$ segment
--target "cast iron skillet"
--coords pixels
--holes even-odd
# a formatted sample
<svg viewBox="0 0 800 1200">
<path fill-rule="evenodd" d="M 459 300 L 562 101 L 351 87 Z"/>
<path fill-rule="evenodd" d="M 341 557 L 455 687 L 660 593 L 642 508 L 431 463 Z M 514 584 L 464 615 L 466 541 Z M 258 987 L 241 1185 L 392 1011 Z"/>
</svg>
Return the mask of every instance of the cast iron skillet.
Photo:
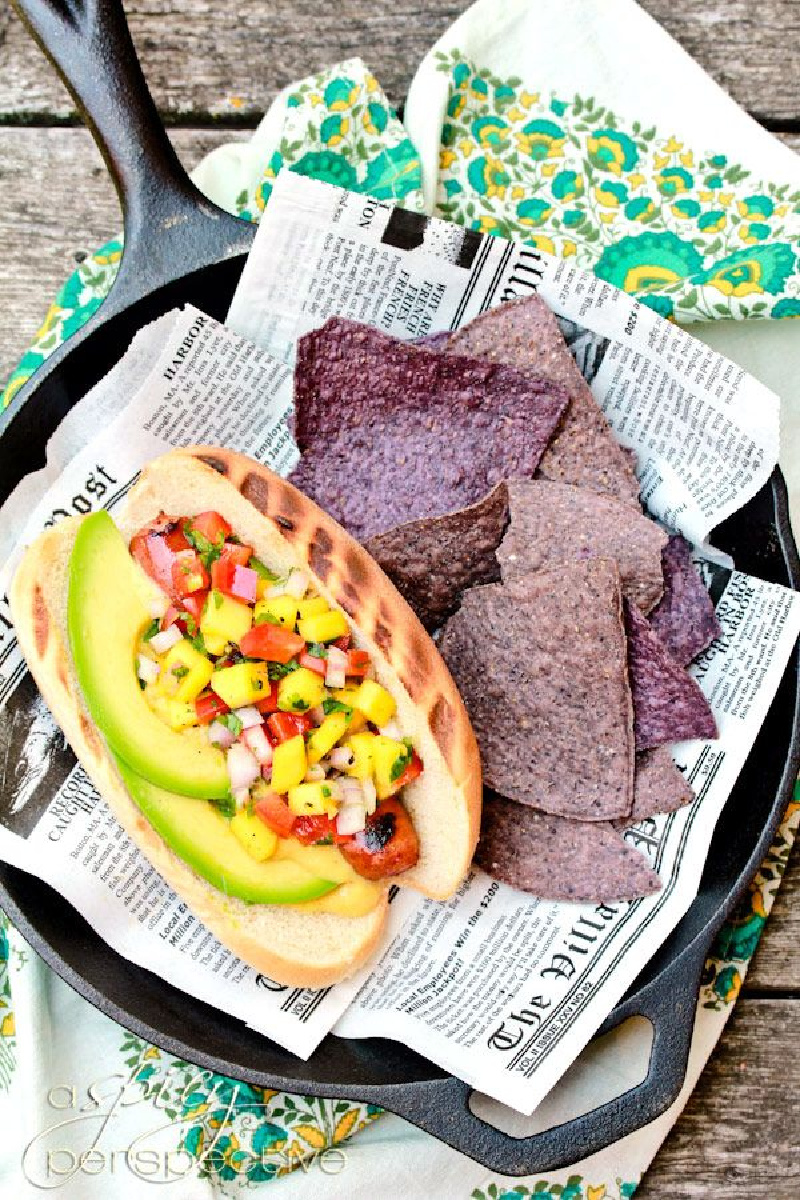
<svg viewBox="0 0 800 1200">
<path fill-rule="evenodd" d="M 699 894 L 683 920 L 607 1020 L 603 1032 L 638 1014 L 652 1022 L 654 1035 L 648 1075 L 638 1087 L 587 1114 L 532 1137 L 515 1139 L 478 1120 L 468 1107 L 469 1087 L 400 1045 L 383 1040 L 349 1041 L 329 1036 L 305 1063 L 208 1005 L 192 999 L 112 952 L 74 910 L 65 920 L 65 902 L 51 888 L 26 874 L 0 863 L 0 904 L 38 953 L 83 996 L 121 1024 L 176 1055 L 241 1080 L 289 1091 L 366 1100 L 398 1113 L 492 1170 L 512 1175 L 547 1171 L 576 1162 L 653 1120 L 673 1102 L 683 1082 L 701 973 L 712 938 L 743 892 L 767 850 L 790 795 L 799 765 L 797 659 L 793 659 L 743 772 L 715 831 Z M 253 237 L 253 229 L 208 203 L 186 177 L 165 134 L 141 73 L 119 0 L 13 0 L 22 18 L 65 80 L 106 159 L 124 208 L 125 249 L 118 281 L 93 320 L 45 363 L 0 419 L 0 502 L 25 474 L 43 465 L 45 442 L 66 412 L 121 356 L 137 329 L 173 306 L 190 302 L 219 319 L 223 319 Z M 758 496 L 715 533 L 714 542 L 731 553 L 741 570 L 795 588 L 800 578 L 800 565 L 789 525 L 785 486 L 778 471 Z"/>
</svg>

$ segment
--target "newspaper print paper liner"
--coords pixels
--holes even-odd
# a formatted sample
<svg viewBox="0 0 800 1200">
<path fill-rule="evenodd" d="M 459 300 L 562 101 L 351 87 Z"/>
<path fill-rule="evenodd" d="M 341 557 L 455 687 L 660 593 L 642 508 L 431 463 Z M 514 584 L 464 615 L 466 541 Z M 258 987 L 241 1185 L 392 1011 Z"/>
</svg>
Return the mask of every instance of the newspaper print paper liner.
<svg viewBox="0 0 800 1200">
<path fill-rule="evenodd" d="M 764 866 L 751 887 L 749 899 L 743 902 L 736 917 L 726 924 L 708 961 L 698 1017 L 699 1024 L 693 1051 L 693 1061 L 684 1093 L 660 1122 L 663 1137 L 679 1113 L 709 1051 L 720 1034 L 774 900 L 800 820 L 800 803 L 796 802 L 789 811 Z M 3 398 L 5 404 L 42 360 L 92 313 L 113 282 L 121 252 L 121 243 L 116 239 L 88 258 L 62 289 L 32 347 L 10 379 Z M 599 1194 L 631 1196 L 639 1175 L 654 1151 L 645 1137 L 638 1165 L 631 1164 L 628 1182 L 617 1179 L 616 1187 L 607 1173 L 610 1165 L 607 1161 L 598 1162 L 589 1174 L 562 1176 L 566 1183 L 551 1182 L 572 1200 L 594 1199 Z M 225 163 L 225 148 L 211 156 L 220 166 L 205 175 L 207 189 L 230 208 L 245 213 L 247 198 L 262 186 L 260 180 L 266 156 L 260 153 L 256 157 L 256 167 L 238 179 L 236 196 L 232 201 L 227 195 L 231 179 L 236 179 L 236 161 Z M 290 1150 L 295 1151 L 295 1162 L 316 1153 L 320 1138 L 328 1145 L 340 1140 L 347 1125 L 350 1133 L 376 1114 L 366 1110 L 351 1118 L 345 1113 L 337 1123 L 308 1115 L 307 1136 L 290 1139 Z M 11 1001 L 11 986 L 5 940 L 0 960 L 4 960 L 1 1006 L 4 1011 L 1 1030 L 5 1080 L 9 1080 L 14 1067 L 16 1046 L 14 1013 Z M 746 194 L 767 196 L 768 207 L 774 205 L 775 185 L 753 186 L 746 171 L 739 171 L 742 186 L 728 179 L 729 205 L 750 207 Z M 800 311 L 800 302 L 781 290 L 779 278 L 773 274 L 767 299 L 775 316 L 790 316 Z M 149 1061 L 142 1069 L 152 1079 L 172 1070 L 169 1058 L 153 1047 L 139 1047 L 142 1057 Z M 588 219 L 584 228 L 555 248 L 568 255 L 572 252 L 570 240 L 591 254 L 596 226 Z M 320 94 L 311 90 L 318 77 L 298 85 L 294 107 L 306 120 L 315 114 L 306 97 Z M 649 141 L 655 150 L 675 156 L 687 150 L 655 129 Z M 542 99 L 544 109 L 561 103 L 579 117 L 584 104 L 590 111 L 597 106 L 578 97 L 572 103 Z M 326 74 L 328 81 L 353 75 L 353 64 L 348 62 Z M 698 315 L 690 293 L 678 304 L 681 315 Z M 268 193 L 274 168 L 268 165 L 264 174 L 262 196 Z M 752 315 L 762 315 L 764 302 L 759 297 L 748 306 Z M 230 1156 L 227 1169 L 241 1179 L 241 1166 Z M 404 202 L 420 206 L 420 196 L 410 188 Z M 272 1161 L 268 1169 L 270 1174 L 281 1173 L 291 1168 Z M 717 169 L 730 167 L 721 155 L 708 163 Z M 292 1102 L 292 1116 L 281 1123 L 288 1127 L 301 1114 Z M 539 98 L 520 94 L 520 103 L 539 104 Z M 777 197 L 780 207 L 790 191 L 785 186 Z M 26 950 L 17 947 L 15 957 L 20 967 Z M 524 229 L 523 235 L 535 238 L 548 236 Z M 231 1126 L 231 1146 L 239 1140 L 234 1132 L 235 1114 Z M 519 1185 L 515 1193 L 525 1196 L 533 1192 Z M 88 1022 L 98 1015 L 87 1007 L 85 1017 Z M 699 209 L 710 203 L 705 197 L 697 199 Z M 549 1185 L 543 1180 L 535 1185 L 540 1192 Z M 213 1172 L 225 1192 L 222 1174 Z M 498 1195 L 496 1187 L 491 1184 L 487 1194 Z M 783 230 L 773 223 L 773 232 L 779 236 Z M 712 310 L 707 315 L 716 317 L 723 314 Z M 281 1140 L 279 1132 L 274 1144 L 279 1148 Z M 672 265 L 680 272 L 680 262 Z M 786 215 L 778 210 L 777 219 Z M 269 1145 L 269 1132 L 264 1141 Z M 485 1193 L 476 1190 L 476 1197 Z"/>
</svg>

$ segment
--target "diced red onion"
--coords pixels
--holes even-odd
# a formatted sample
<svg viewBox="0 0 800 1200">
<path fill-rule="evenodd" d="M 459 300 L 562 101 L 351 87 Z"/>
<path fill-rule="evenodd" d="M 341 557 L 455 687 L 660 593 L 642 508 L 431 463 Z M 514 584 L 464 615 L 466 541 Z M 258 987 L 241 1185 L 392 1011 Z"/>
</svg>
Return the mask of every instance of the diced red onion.
<svg viewBox="0 0 800 1200">
<path fill-rule="evenodd" d="M 138 677 L 146 684 L 153 683 L 158 678 L 160 671 L 159 665 L 153 660 L 142 654 L 139 654 L 137 660 L 137 669 Z"/>
<path fill-rule="evenodd" d="M 308 767 L 304 778 L 306 782 L 322 782 L 325 778 L 325 768 L 319 763 Z"/>
<path fill-rule="evenodd" d="M 337 746 L 329 753 L 328 760 L 333 768 L 339 770 L 344 770 L 353 765 L 355 758 L 353 752 L 349 748 L 342 746 Z"/>
<path fill-rule="evenodd" d="M 339 689 L 344 688 L 346 681 L 346 669 L 348 661 L 347 654 L 334 646 L 330 646 L 327 653 L 325 681 L 326 686 L 331 689 Z"/>
<path fill-rule="evenodd" d="M 166 613 L 170 603 L 168 596 L 161 592 L 157 595 L 154 594 L 149 605 L 149 611 L 151 618 L 160 620 Z"/>
<path fill-rule="evenodd" d="M 176 624 L 172 624 L 165 630 L 161 631 L 153 636 L 149 641 L 151 648 L 159 655 L 167 652 L 182 639 L 182 634 L 180 629 Z"/>
<path fill-rule="evenodd" d="M 357 805 L 363 807 L 363 795 L 360 781 L 356 779 L 348 777 L 343 777 L 335 781 L 338 783 L 340 803 L 344 806 L 353 805 Z"/>
<path fill-rule="evenodd" d="M 172 575 L 172 567 L 176 559 L 176 555 L 167 544 L 165 538 L 158 536 L 153 536 L 147 538 L 147 546 L 153 566 L 157 576 L 169 580 Z"/>
<path fill-rule="evenodd" d="M 234 714 L 242 724 L 243 729 L 247 730 L 253 727 L 262 725 L 263 717 L 255 706 L 246 706 L 238 709 L 234 710 Z"/>
<path fill-rule="evenodd" d="M 394 740 L 400 741 L 402 738 L 402 732 L 398 724 L 394 720 L 390 720 L 383 726 L 379 728 L 379 733 Z"/>
<path fill-rule="evenodd" d="M 241 809 L 249 802 L 250 796 L 250 792 L 249 787 L 243 787 L 239 789 L 232 789 L 233 798 L 236 805 L 237 811 Z"/>
<path fill-rule="evenodd" d="M 235 742 L 235 736 L 229 728 L 219 721 L 214 720 L 208 727 L 208 736 L 209 740 L 212 744 L 216 745 L 221 749 L 226 750 Z"/>
<path fill-rule="evenodd" d="M 261 767 L 271 764 L 273 756 L 273 748 L 267 736 L 263 726 L 259 724 L 245 729 L 242 735 L 242 739 Z"/>
<path fill-rule="evenodd" d="M 256 570 L 236 564 L 234 570 L 231 591 L 232 595 L 252 605 L 256 602 L 258 577 Z"/>
<path fill-rule="evenodd" d="M 285 593 L 295 598 L 300 599 L 304 596 L 309 586 L 310 580 L 307 574 L 303 570 L 294 569 L 290 573 L 285 585 Z"/>
<path fill-rule="evenodd" d="M 227 764 L 231 787 L 233 793 L 250 787 L 260 775 L 260 766 L 254 754 L 241 742 L 236 742 L 227 750 Z"/>
<path fill-rule="evenodd" d="M 374 782 L 370 777 L 361 782 L 363 800 L 365 810 L 368 815 L 372 815 L 375 811 L 377 804 L 377 797 L 376 788 Z"/>
<path fill-rule="evenodd" d="M 316 726 L 320 726 L 325 719 L 325 714 L 323 706 L 320 704 L 310 709 L 307 714 L 314 724 Z"/>
<path fill-rule="evenodd" d="M 352 835 L 364 829 L 366 822 L 366 815 L 362 805 L 349 805 L 340 809 L 336 819 L 337 833 L 343 836 Z"/>
</svg>

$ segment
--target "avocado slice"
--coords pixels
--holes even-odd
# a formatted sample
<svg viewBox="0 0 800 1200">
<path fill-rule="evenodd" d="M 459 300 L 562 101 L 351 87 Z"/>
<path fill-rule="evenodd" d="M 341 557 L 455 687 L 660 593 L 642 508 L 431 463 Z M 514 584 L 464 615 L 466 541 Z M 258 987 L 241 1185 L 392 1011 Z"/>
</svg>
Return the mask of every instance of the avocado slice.
<svg viewBox="0 0 800 1200">
<path fill-rule="evenodd" d="M 300 903 L 318 898 L 334 890 L 343 881 L 322 878 L 313 873 L 317 863 L 313 855 L 309 860 L 309 869 L 290 857 L 276 857 L 260 863 L 251 857 L 231 831 L 225 817 L 209 802 L 173 793 L 156 786 L 136 774 L 118 758 L 117 766 L 131 796 L 143 814 L 174 852 L 203 878 L 226 895 L 254 903 Z M 300 853 L 306 848 L 298 846 Z"/>
<path fill-rule="evenodd" d="M 200 736 L 172 730 L 150 708 L 140 688 L 135 666 L 136 645 L 144 627 L 151 621 L 149 604 L 154 593 L 149 581 L 130 554 L 122 536 L 106 511 L 88 515 L 79 527 L 70 559 L 68 593 L 68 637 L 79 683 L 89 711 L 112 750 L 139 775 L 165 789 L 196 798 L 225 799 L 229 794 L 229 778 L 224 754 Z"/>
</svg>

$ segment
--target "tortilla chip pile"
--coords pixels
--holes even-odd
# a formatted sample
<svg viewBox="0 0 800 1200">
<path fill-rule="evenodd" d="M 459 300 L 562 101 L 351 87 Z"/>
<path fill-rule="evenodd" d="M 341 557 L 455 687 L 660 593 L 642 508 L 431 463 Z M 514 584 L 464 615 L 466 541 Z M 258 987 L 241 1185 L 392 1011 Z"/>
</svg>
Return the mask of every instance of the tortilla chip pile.
<svg viewBox="0 0 800 1200">
<path fill-rule="evenodd" d="M 555 318 L 538 296 L 495 308 L 453 335 L 438 334 L 414 346 L 337 317 L 299 341 L 295 383 L 295 435 L 303 456 L 291 479 L 362 540 L 431 632 L 440 630 L 440 648 L 466 704 L 479 745 L 486 789 L 477 863 L 498 879 L 545 899 L 580 901 L 632 900 L 659 890 L 660 880 L 647 861 L 623 836 L 626 828 L 689 804 L 694 795 L 667 749 L 671 742 L 717 736 L 714 718 L 703 693 L 684 667 L 720 634 L 713 606 L 682 537 L 669 537 L 641 511 L 630 455 L 618 443 L 567 348 Z"/>
</svg>

